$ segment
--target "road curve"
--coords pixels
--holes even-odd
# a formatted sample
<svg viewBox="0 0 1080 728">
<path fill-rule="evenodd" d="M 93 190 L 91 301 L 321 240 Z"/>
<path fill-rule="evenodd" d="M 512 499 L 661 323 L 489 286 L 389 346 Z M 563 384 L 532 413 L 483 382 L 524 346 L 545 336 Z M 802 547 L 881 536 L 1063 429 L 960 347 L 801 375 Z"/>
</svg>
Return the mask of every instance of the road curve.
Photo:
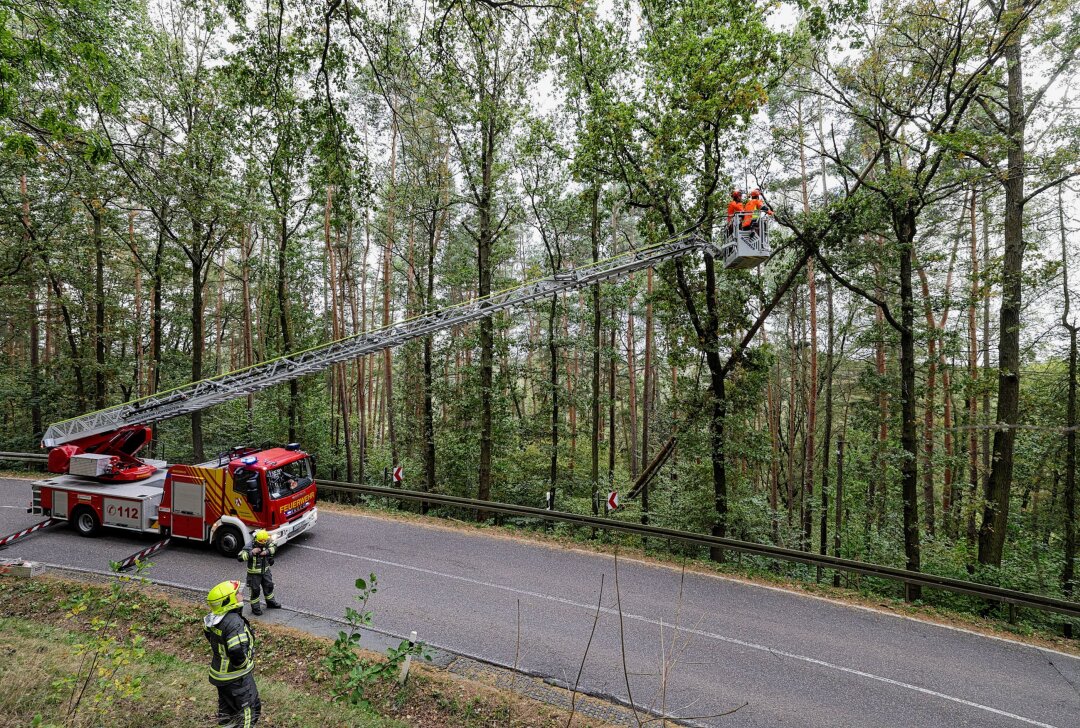
<svg viewBox="0 0 1080 728">
<path fill-rule="evenodd" d="M 376 572 L 380 589 L 371 603 L 377 628 L 402 636 L 415 629 L 428 644 L 574 684 L 588 646 L 580 683 L 590 691 L 627 699 L 629 686 L 634 702 L 704 726 L 771 728 L 796 726 L 870 728 L 989 728 L 1000 727 L 1080 728 L 1080 659 L 1068 655 L 784 591 L 688 572 L 682 585 L 679 570 L 632 561 L 619 561 L 617 593 L 612 557 L 487 534 L 369 516 L 323 512 L 315 529 L 280 550 L 274 570 L 279 595 L 287 606 L 336 617 L 352 602 L 355 578 Z M 149 543 L 116 531 L 88 540 L 61 526 L 14 545 L 2 555 L 97 570 Z M 155 557 L 152 578 L 202 588 L 243 574 L 242 566 L 198 545 L 179 545 Z M 0 537 L 41 520 L 24 512 L 29 499 L 28 481 L 0 479 Z"/>
</svg>

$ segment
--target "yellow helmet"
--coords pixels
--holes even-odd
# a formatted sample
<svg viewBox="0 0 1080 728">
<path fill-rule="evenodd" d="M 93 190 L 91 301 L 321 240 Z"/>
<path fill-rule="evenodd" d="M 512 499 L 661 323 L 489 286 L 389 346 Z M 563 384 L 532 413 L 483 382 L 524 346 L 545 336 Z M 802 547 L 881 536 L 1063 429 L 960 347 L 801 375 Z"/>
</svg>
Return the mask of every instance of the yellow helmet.
<svg viewBox="0 0 1080 728">
<path fill-rule="evenodd" d="M 254 534 L 254 539 L 257 543 L 264 544 L 270 541 L 271 538 L 269 533 L 264 529 L 257 529 Z"/>
<path fill-rule="evenodd" d="M 242 607 L 243 603 L 241 591 L 241 583 L 235 580 L 220 583 L 211 589 L 207 596 L 207 601 L 214 615 L 223 615 L 234 609 Z"/>
</svg>

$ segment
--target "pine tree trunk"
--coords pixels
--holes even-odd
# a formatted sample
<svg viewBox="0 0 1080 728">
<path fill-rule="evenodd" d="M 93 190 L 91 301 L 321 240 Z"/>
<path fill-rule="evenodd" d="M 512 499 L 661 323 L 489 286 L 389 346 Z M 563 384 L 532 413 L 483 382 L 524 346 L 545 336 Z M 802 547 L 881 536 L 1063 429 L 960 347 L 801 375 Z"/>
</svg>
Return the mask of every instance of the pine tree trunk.
<svg viewBox="0 0 1080 728">
<path fill-rule="evenodd" d="M 250 283 L 251 271 L 251 257 L 254 251 L 251 224 L 246 222 L 242 227 L 240 246 L 241 262 L 241 309 L 243 332 L 243 366 L 248 367 L 254 364 L 254 344 L 252 314 L 253 303 L 251 297 Z M 254 438 L 254 394 L 248 394 L 246 400 L 247 424 L 247 435 L 250 440 Z"/>
<path fill-rule="evenodd" d="M 557 325 L 558 295 L 553 293 L 550 303 L 548 322 L 549 334 L 548 338 L 551 409 L 551 427 L 549 481 L 549 491 L 548 502 L 554 510 L 558 475 L 559 399 L 558 362 L 558 351 L 556 339 Z"/>
<path fill-rule="evenodd" d="M 215 320 L 214 324 L 215 338 L 215 355 L 214 370 L 216 376 L 224 371 L 222 367 L 222 345 L 225 334 L 224 307 L 225 275 L 225 253 L 222 249 L 220 262 L 218 266 L 218 276 L 215 306 Z"/>
<path fill-rule="evenodd" d="M 27 256 L 27 297 L 29 305 L 29 376 L 31 392 L 30 401 L 32 436 L 36 442 L 44 433 L 43 419 L 41 405 L 41 386 L 39 354 L 39 316 L 37 300 L 37 280 L 34 267 L 34 257 L 32 253 Z M 26 176 L 24 172 L 20 177 L 20 191 L 22 199 L 22 210 L 24 234 L 24 241 L 29 251 L 32 241 L 32 232 L 29 200 Z"/>
<path fill-rule="evenodd" d="M 878 441 L 873 453 L 874 473 L 876 477 L 869 478 L 866 522 L 868 531 L 871 523 L 880 523 L 880 518 L 887 495 L 886 468 L 885 452 L 888 446 L 889 402 L 886 386 L 887 365 L 884 334 L 884 317 L 882 307 L 875 307 L 875 322 L 878 333 L 876 344 L 875 361 L 877 377 L 879 417 Z M 879 300 L 883 297 L 883 288 L 879 286 L 877 292 Z M 883 241 L 879 240 L 879 249 L 883 249 Z M 880 494 L 875 493 L 876 487 L 880 489 Z"/>
<path fill-rule="evenodd" d="M 1008 138 L 1010 142 L 1007 155 L 1008 170 L 1003 184 L 1005 189 L 1004 214 L 1004 255 L 1002 273 L 1002 299 L 1000 311 L 997 413 L 996 418 L 999 428 L 994 431 L 991 468 L 985 482 L 983 519 L 979 532 L 978 560 L 980 564 L 1000 566 L 1004 550 L 1013 472 L 1015 438 L 1019 415 L 1020 367 L 1020 341 L 1024 240 L 1023 235 L 1025 139 L 1026 119 L 1021 61 L 1022 53 L 1022 40 L 1018 33 L 1005 50 L 1007 70 Z M 1019 10 L 1020 0 L 1009 0 L 1010 10 Z"/>
<path fill-rule="evenodd" d="M 982 370 L 989 373 L 990 367 L 990 309 L 991 287 L 989 280 L 982 280 L 980 284 L 983 308 Z M 982 477 L 986 477 L 990 471 L 991 443 L 990 424 L 990 389 L 984 385 L 982 400 L 982 417 L 983 433 L 981 446 L 982 460 Z M 976 501 L 979 491 L 979 482 L 971 482 L 971 489 L 969 493 L 966 524 L 966 539 L 969 553 L 975 550 L 977 538 L 976 517 Z M 983 194 L 981 203 L 982 221 L 982 269 L 984 277 L 988 276 L 990 259 L 989 250 L 990 227 L 987 195 Z"/>
<path fill-rule="evenodd" d="M 924 404 L 923 443 L 923 495 L 925 526 L 928 534 L 933 538 L 935 534 L 934 505 L 935 501 L 934 478 L 934 432 L 936 380 L 938 361 L 936 323 L 931 304 L 928 279 L 924 267 L 918 266 L 918 272 L 922 290 L 924 313 L 926 319 L 928 334 L 927 340 L 928 354 Z M 950 487 L 947 483 L 943 491 L 949 492 Z"/>
<path fill-rule="evenodd" d="M 590 479 L 592 512 L 594 516 L 599 514 L 599 447 L 601 435 L 600 396 L 601 313 L 600 298 L 600 287 L 598 282 L 591 287 L 592 307 L 592 375 L 591 398 L 591 422 L 592 426 Z M 599 212 L 598 208 L 599 192 L 595 185 L 590 191 L 590 232 L 593 264 L 599 261 Z"/>
<path fill-rule="evenodd" d="M 906 560 L 906 568 L 910 571 L 919 571 L 921 567 L 920 528 L 918 513 L 918 488 L 914 342 L 914 315 L 912 253 L 916 229 L 914 212 L 908 211 L 899 216 L 896 232 L 900 249 L 899 262 L 901 309 L 900 352 L 901 386 L 901 446 L 904 454 L 901 469 L 904 541 Z M 921 587 L 909 584 L 905 595 L 910 602 L 921 599 Z"/>
<path fill-rule="evenodd" d="M 970 226 L 971 278 L 968 312 L 968 331 L 969 347 L 968 372 L 969 376 L 968 415 L 969 435 L 968 439 L 969 457 L 969 486 L 971 494 L 978 491 L 978 433 L 975 428 L 978 422 L 978 407 L 977 388 L 979 376 L 976 304 L 979 294 L 979 277 L 978 240 L 976 224 L 976 189 L 973 186 L 970 209 Z M 958 536 L 960 512 L 950 503 L 950 518 L 953 523 L 952 537 Z"/>
<path fill-rule="evenodd" d="M 795 465 L 796 415 L 796 373 L 798 368 L 797 364 L 796 327 L 796 311 L 798 290 L 797 285 L 791 292 L 791 306 L 789 314 L 790 334 L 790 362 L 788 396 L 787 449 L 786 487 L 787 503 L 787 519 L 789 528 L 794 523 L 795 491 Z"/>
<path fill-rule="evenodd" d="M 609 343 L 608 396 L 608 489 L 614 488 L 615 479 L 616 441 L 616 365 L 617 361 L 616 348 L 616 308 L 613 301 L 610 312 L 611 322 Z"/>
<path fill-rule="evenodd" d="M 810 346 L 810 356 L 809 379 L 807 390 L 807 425 L 805 455 L 803 527 L 803 548 L 808 551 L 811 549 L 812 529 L 812 500 L 815 475 L 814 469 L 816 456 L 815 449 L 816 417 L 816 406 L 818 387 L 818 368 L 816 284 L 812 257 L 807 264 Z"/>
<path fill-rule="evenodd" d="M 829 505 L 828 500 L 833 411 L 833 364 L 835 339 L 834 334 L 834 303 L 831 277 L 826 277 L 827 297 L 827 315 L 828 319 L 827 330 L 825 401 L 825 409 L 822 451 L 823 457 L 820 501 L 821 499 L 819 551 L 821 555 L 827 555 L 828 533 L 828 517 Z M 839 511 L 842 506 L 838 496 L 834 507 Z M 821 580 L 821 567 L 818 568 L 817 579 Z"/>
<path fill-rule="evenodd" d="M 494 210 L 494 178 L 496 131 L 496 121 L 485 115 L 480 124 L 481 142 L 481 174 L 482 178 L 478 203 L 478 295 L 482 300 L 491 294 L 493 270 L 492 256 L 495 239 L 494 222 L 492 218 Z M 487 501 L 491 499 L 493 428 L 492 415 L 494 332 L 494 322 L 491 316 L 480 319 L 479 323 L 480 357 L 481 419 L 478 485 L 478 499 Z M 477 520 L 486 520 L 488 513 L 478 510 Z"/>
<path fill-rule="evenodd" d="M 133 318 L 135 353 L 136 358 L 134 384 L 134 395 L 136 399 L 143 397 L 143 385 L 144 351 L 142 335 L 142 309 L 143 305 L 142 284 L 142 271 L 139 259 L 135 252 L 136 246 L 134 232 L 135 211 L 130 211 L 129 218 L 128 239 L 133 258 L 134 290 L 134 303 Z"/>
<path fill-rule="evenodd" d="M 773 542 L 779 544 L 779 467 L 780 463 L 779 442 L 779 423 L 780 413 L 778 407 L 778 396 L 775 390 L 780 388 L 780 379 L 779 358 L 776 366 L 770 369 L 770 373 L 766 383 L 767 391 L 767 415 L 770 438 L 770 452 L 769 499 L 771 515 Z M 764 345 L 768 343 L 766 327 L 762 326 L 762 339 Z M 776 385 L 774 389 L 773 370 L 776 374 L 775 379 Z"/>
<path fill-rule="evenodd" d="M 104 243 L 102 231 L 102 212 L 99 208 L 100 202 L 94 198 L 88 205 L 92 220 L 92 237 L 95 253 L 95 287 L 94 298 L 95 302 L 94 325 L 95 369 L 94 375 L 95 387 L 95 406 L 99 409 L 106 407 L 106 337 L 105 332 Z M 192 380 L 197 382 L 199 377 Z"/>
<path fill-rule="evenodd" d="M 396 172 L 397 154 L 398 119 L 395 111 L 393 115 L 390 163 L 386 218 L 386 240 L 383 263 L 383 301 L 382 324 L 385 329 L 391 325 L 390 305 L 393 285 L 392 256 L 395 238 Z M 391 468 L 400 464 L 397 445 L 394 412 L 392 351 L 388 346 L 383 353 L 384 370 L 383 375 L 383 404 L 391 452 Z"/>
<path fill-rule="evenodd" d="M 158 233 L 154 256 L 152 276 L 151 310 L 151 370 L 148 380 L 148 394 L 156 394 L 160 388 L 162 361 L 163 318 L 164 256 L 167 241 L 164 227 L 159 224 Z M 167 208 L 163 207 L 161 214 L 162 219 L 167 213 Z"/>
<path fill-rule="evenodd" d="M 654 270 L 650 267 L 647 272 L 647 284 L 645 330 L 644 373 L 644 391 L 642 413 L 641 458 L 642 465 L 649 462 L 650 413 L 653 407 L 654 387 L 653 356 L 653 306 L 652 302 L 653 290 Z M 642 490 L 641 499 L 642 509 L 641 522 L 647 525 L 649 521 L 649 486 L 647 482 Z"/>
<path fill-rule="evenodd" d="M 283 353 L 287 355 L 293 351 L 293 339 L 290 321 L 288 289 L 288 229 L 287 220 L 283 213 L 278 219 L 279 231 L 277 254 L 277 300 L 278 314 L 283 346 Z M 298 381 L 294 378 L 289 384 L 288 421 L 288 438 L 290 442 L 297 440 L 297 413 L 299 401 L 298 390 Z"/>
<path fill-rule="evenodd" d="M 1078 357 L 1077 344 L 1078 326 L 1070 321 L 1070 309 L 1071 301 L 1068 283 L 1068 267 L 1063 192 L 1060 186 L 1058 192 L 1058 216 L 1062 253 L 1064 302 L 1061 321 L 1069 334 L 1068 388 L 1066 414 L 1066 459 L 1064 493 L 1065 510 L 1064 543 L 1064 565 L 1062 575 L 1062 592 L 1066 599 L 1071 599 L 1075 589 L 1075 567 L 1077 544 L 1076 521 L 1076 509 L 1077 487 L 1076 483 L 1077 437 L 1077 361 Z M 1072 637 L 1072 625 L 1066 624 L 1065 637 Z"/>
<path fill-rule="evenodd" d="M 636 481 L 639 467 L 637 455 L 638 431 L 637 416 L 638 412 L 636 378 L 636 346 L 634 328 L 634 296 L 632 295 L 628 303 L 626 350 L 627 361 L 628 405 L 629 429 L 628 435 L 630 443 L 628 456 L 631 479 Z M 631 274 L 630 283 L 634 283 L 634 278 Z"/>
</svg>

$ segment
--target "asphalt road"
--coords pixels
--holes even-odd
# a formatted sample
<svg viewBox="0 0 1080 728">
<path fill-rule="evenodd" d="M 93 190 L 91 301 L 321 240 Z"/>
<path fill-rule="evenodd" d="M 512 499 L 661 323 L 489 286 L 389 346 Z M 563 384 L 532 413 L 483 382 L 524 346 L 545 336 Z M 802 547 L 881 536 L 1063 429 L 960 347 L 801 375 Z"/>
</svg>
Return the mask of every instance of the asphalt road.
<svg viewBox="0 0 1080 728">
<path fill-rule="evenodd" d="M 322 512 L 316 528 L 280 550 L 274 570 L 279 598 L 287 605 L 325 616 L 339 616 L 352 601 L 355 578 L 376 572 L 379 590 L 371 603 L 377 628 L 402 636 L 414 630 L 429 644 L 574 684 L 588 645 L 580 684 L 593 692 L 627 698 L 627 683 L 637 704 L 708 726 L 769 728 L 794 726 L 872 728 L 981 728 L 1021 726 L 1080 728 L 1080 658 L 807 596 L 688 572 L 683 582 L 678 570 L 620 559 L 617 592 L 612 557 L 488 535 L 364 516 Z M 10 547 L 2 555 L 97 570 L 151 542 L 114 531 L 89 540 L 60 525 Z M 205 589 L 226 578 L 243 578 L 242 566 L 198 545 L 180 545 L 155 556 L 151 578 Z M 0 479 L 0 536 L 41 520 L 24 512 L 30 496 L 27 481 Z M 601 610 L 590 643 L 602 583 Z"/>
</svg>

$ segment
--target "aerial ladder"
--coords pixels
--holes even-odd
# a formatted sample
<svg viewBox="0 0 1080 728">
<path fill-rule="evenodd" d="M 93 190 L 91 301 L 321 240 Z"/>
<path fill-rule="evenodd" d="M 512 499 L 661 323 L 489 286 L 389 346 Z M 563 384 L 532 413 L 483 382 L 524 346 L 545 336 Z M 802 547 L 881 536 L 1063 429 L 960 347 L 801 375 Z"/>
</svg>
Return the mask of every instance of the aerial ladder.
<svg viewBox="0 0 1080 728">
<path fill-rule="evenodd" d="M 549 296 L 621 277 L 694 252 L 701 252 L 724 259 L 728 267 L 745 267 L 738 258 L 740 250 L 748 244 L 742 238 L 728 241 L 719 246 L 690 234 L 661 243 L 526 283 L 519 286 L 412 318 L 372 331 L 344 338 L 300 352 L 292 353 L 265 362 L 50 425 L 41 440 L 44 448 L 54 448 L 90 438 L 116 438 L 128 428 L 144 428 L 152 424 L 205 409 L 327 368 L 335 364 L 371 354 Z M 750 251 L 760 265 L 762 252 L 759 245 Z"/>
<path fill-rule="evenodd" d="M 81 535 L 92 536 L 104 525 L 147 533 L 213 543 L 221 553 L 234 556 L 257 528 L 266 528 L 280 544 L 311 528 L 316 519 L 314 461 L 295 444 L 263 451 L 238 446 L 211 462 L 189 466 L 138 458 L 137 453 L 151 440 L 151 425 L 236 399 L 326 368 L 480 319 L 537 300 L 625 276 L 695 252 L 722 259 L 729 268 L 747 267 L 739 258 L 740 240 L 725 240 L 722 246 L 689 234 L 659 243 L 383 327 L 50 425 L 42 438 L 42 446 L 49 449 L 49 470 L 60 477 L 34 482 L 31 512 L 49 516 L 50 522 L 69 520 Z M 751 252 L 760 259 L 761 246 Z"/>
</svg>

